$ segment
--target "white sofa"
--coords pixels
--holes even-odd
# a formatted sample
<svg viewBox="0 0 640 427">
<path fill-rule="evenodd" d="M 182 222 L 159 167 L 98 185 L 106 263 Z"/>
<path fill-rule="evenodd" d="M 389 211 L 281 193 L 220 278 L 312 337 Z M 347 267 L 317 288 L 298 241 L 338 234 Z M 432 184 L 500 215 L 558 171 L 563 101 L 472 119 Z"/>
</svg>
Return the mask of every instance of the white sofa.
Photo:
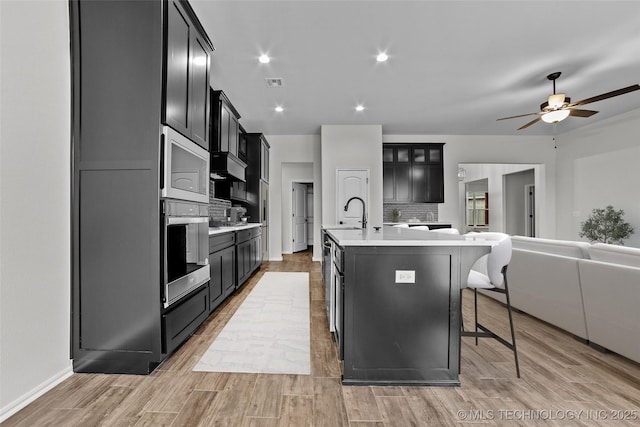
<svg viewBox="0 0 640 427">
<path fill-rule="evenodd" d="M 579 261 L 589 257 L 588 250 L 590 246 L 587 242 L 566 241 L 512 236 L 513 254 L 507 273 L 512 306 L 531 315 L 567 331 L 585 340 L 589 339 L 585 318 L 579 270 Z"/>
<path fill-rule="evenodd" d="M 640 249 L 608 244 L 596 243 L 588 248 L 590 258 L 579 261 L 579 267 L 589 341 L 606 348 L 635 361 L 640 362 Z"/>
</svg>

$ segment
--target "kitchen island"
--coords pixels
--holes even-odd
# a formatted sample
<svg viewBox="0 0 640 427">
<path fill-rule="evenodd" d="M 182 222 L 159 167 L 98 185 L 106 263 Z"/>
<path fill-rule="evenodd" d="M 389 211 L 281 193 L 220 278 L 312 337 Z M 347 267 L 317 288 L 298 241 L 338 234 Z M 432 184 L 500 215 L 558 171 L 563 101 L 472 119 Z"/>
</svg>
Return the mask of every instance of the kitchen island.
<svg viewBox="0 0 640 427">
<path fill-rule="evenodd" d="M 459 385 L 461 289 L 465 286 L 470 268 L 477 259 L 490 252 L 491 242 L 460 236 L 394 227 L 384 227 L 376 229 L 344 230 L 327 229 L 327 233 L 332 243 L 332 276 L 335 292 L 335 335 L 340 357 L 343 362 L 343 384 L 370 385 L 374 384 Z"/>
</svg>

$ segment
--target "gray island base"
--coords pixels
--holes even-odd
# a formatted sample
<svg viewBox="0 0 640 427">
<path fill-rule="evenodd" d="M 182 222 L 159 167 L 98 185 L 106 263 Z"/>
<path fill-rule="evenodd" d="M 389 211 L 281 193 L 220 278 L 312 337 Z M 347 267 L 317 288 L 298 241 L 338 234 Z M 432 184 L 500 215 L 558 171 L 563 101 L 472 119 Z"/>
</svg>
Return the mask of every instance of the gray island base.
<svg viewBox="0 0 640 427">
<path fill-rule="evenodd" d="M 329 236 L 335 243 L 336 279 L 336 339 L 343 364 L 343 385 L 424 385 L 459 386 L 461 289 L 465 286 L 470 268 L 479 257 L 490 252 L 491 242 L 424 231 L 384 227 L 381 231 L 365 230 L 328 230 Z"/>
</svg>

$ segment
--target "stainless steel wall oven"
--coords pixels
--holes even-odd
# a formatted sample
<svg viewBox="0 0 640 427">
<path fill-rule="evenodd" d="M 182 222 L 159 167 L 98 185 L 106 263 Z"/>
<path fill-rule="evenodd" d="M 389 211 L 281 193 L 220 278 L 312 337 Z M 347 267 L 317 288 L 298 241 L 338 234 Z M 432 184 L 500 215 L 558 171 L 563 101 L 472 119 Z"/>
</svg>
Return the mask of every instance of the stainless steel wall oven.
<svg viewBox="0 0 640 427">
<path fill-rule="evenodd" d="M 163 199 L 161 203 L 161 208 L 162 263 L 163 267 L 162 276 L 162 301 L 165 309 L 211 279 L 208 260 L 208 205 L 194 202 Z"/>
</svg>

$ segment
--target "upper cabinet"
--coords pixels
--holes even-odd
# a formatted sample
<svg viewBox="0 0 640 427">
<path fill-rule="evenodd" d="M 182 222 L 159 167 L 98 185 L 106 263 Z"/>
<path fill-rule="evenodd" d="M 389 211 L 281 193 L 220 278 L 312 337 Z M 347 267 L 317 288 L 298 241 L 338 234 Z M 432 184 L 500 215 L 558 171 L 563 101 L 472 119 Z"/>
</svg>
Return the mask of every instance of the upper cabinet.
<svg viewBox="0 0 640 427">
<path fill-rule="evenodd" d="M 246 175 L 247 179 L 246 184 L 248 208 L 247 214 L 252 221 L 266 223 L 267 221 L 267 210 L 269 163 L 269 152 L 270 146 L 265 136 L 261 133 L 248 133 L 245 135 L 247 144 L 247 171 Z"/>
<path fill-rule="evenodd" d="M 215 91 L 211 90 L 212 110 L 212 130 L 211 151 L 224 152 L 229 152 L 238 158 L 238 152 L 240 129 L 239 119 L 240 115 L 231 103 L 229 99 L 223 91 Z"/>
<path fill-rule="evenodd" d="M 247 164 L 239 157 L 242 156 L 246 157 L 246 152 L 242 154 L 242 149 L 246 149 L 246 145 L 243 147 L 244 140 L 241 144 L 241 128 L 239 123 L 240 115 L 224 92 L 211 90 L 210 94 L 211 100 L 210 150 L 211 154 L 211 171 L 214 177 L 227 178 L 236 180 L 245 181 L 245 171 Z"/>
<path fill-rule="evenodd" d="M 167 11 L 165 17 L 166 62 L 165 83 L 165 101 L 162 121 L 209 151 L 209 97 L 210 61 L 213 48 L 211 43 L 190 6 L 184 1 L 172 0 L 167 2 Z"/>
<path fill-rule="evenodd" d="M 427 144 L 383 144 L 383 201 L 401 203 L 444 203 L 443 155 L 443 143 L 429 143 Z"/>
<path fill-rule="evenodd" d="M 268 183 L 269 181 L 269 153 L 270 147 L 264 136 L 261 138 L 260 149 L 261 154 L 260 157 L 260 176 L 262 180 Z"/>
</svg>

